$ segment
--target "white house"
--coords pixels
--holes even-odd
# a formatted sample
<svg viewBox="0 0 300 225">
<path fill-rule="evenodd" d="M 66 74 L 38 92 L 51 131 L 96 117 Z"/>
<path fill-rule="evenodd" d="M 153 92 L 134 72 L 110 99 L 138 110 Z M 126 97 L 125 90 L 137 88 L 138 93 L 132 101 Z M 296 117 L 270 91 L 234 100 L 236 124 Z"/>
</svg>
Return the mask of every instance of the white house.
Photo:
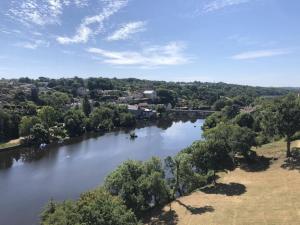
<svg viewBox="0 0 300 225">
<path fill-rule="evenodd" d="M 152 90 L 145 90 L 143 93 L 144 97 L 147 98 L 151 99 L 152 101 L 156 99 L 157 98 L 157 94 L 156 91 Z"/>
</svg>

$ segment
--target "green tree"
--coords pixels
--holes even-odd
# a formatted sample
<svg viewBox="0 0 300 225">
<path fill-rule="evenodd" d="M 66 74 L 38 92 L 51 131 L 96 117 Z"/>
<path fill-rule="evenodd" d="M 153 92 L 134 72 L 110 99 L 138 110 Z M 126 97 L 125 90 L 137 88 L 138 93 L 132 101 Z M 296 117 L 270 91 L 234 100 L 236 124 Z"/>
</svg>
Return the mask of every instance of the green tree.
<svg viewBox="0 0 300 225">
<path fill-rule="evenodd" d="M 162 204 L 167 202 L 169 198 L 168 188 L 164 179 L 164 171 L 162 167 L 161 163 L 159 159 L 154 158 L 149 161 L 143 163 L 139 161 L 135 161 L 131 160 L 127 161 L 122 164 L 106 178 L 105 183 L 105 187 L 111 194 L 120 196 L 124 201 L 128 208 L 131 208 L 137 215 L 141 215 L 141 213 L 151 208 L 154 199 L 155 206 Z"/>
<path fill-rule="evenodd" d="M 20 136 L 29 136 L 31 131 L 31 130 L 35 124 L 40 123 L 40 121 L 38 117 L 34 116 L 31 117 L 27 116 L 23 116 L 21 120 L 19 126 L 19 132 Z"/>
<path fill-rule="evenodd" d="M 38 116 L 43 124 L 46 128 L 49 128 L 55 125 L 55 124 L 58 120 L 59 116 L 58 117 L 58 113 L 53 107 L 49 106 L 43 106 L 38 112 Z"/>
<path fill-rule="evenodd" d="M 87 96 L 85 96 L 83 100 L 82 105 L 83 111 L 85 115 L 86 116 L 88 117 L 90 115 L 91 111 L 91 105 Z"/>
<path fill-rule="evenodd" d="M 57 203 L 50 201 L 43 211 L 41 215 L 41 225 L 138 225 L 139 223 L 137 219 L 132 211 L 127 209 L 122 200 L 118 197 L 110 195 L 107 191 L 102 188 L 98 188 L 98 189 L 91 191 L 83 193 L 80 197 L 78 201 L 74 202 L 70 201 L 66 201 L 62 203 Z"/>
<path fill-rule="evenodd" d="M 74 109 L 71 109 L 65 114 L 64 119 L 65 127 L 69 135 L 69 136 L 73 137 L 76 136 L 81 135 L 84 133 L 85 123 L 85 116 L 82 112 L 82 111 Z"/>
<path fill-rule="evenodd" d="M 159 97 L 160 101 L 162 104 L 166 104 L 170 103 L 173 107 L 176 104 L 177 100 L 175 92 L 172 91 L 167 89 L 161 88 L 157 90 L 157 96 Z"/>
<path fill-rule="evenodd" d="M 221 142 L 222 146 L 223 146 L 225 151 L 226 151 L 234 157 L 238 153 L 242 155 L 247 159 L 249 159 L 249 155 L 251 148 L 251 147 L 256 145 L 255 138 L 255 133 L 251 130 L 249 128 L 241 127 L 237 125 L 220 123 L 214 128 L 205 131 L 204 134 L 205 139 L 214 142 Z"/>
<path fill-rule="evenodd" d="M 289 95 L 275 102 L 274 106 L 272 107 L 267 108 L 267 112 L 270 117 L 271 118 L 264 122 L 267 128 L 268 126 L 272 127 L 275 123 L 276 124 L 276 128 L 278 132 L 280 135 L 285 137 L 286 138 L 287 146 L 286 156 L 291 158 L 291 144 L 292 138 L 295 133 L 300 130 L 300 99 L 294 95 Z"/>
<path fill-rule="evenodd" d="M 104 107 L 99 107 L 101 108 L 97 108 L 90 114 L 91 124 L 94 130 L 98 131 L 101 130 L 108 131 L 106 130 L 111 130 L 113 127 L 113 123 L 112 118 L 113 112 L 110 108 Z"/>
<path fill-rule="evenodd" d="M 186 193 L 189 193 L 197 188 L 201 186 L 205 183 L 205 178 L 201 174 L 197 173 L 194 169 L 192 158 L 192 155 L 184 152 L 182 152 L 173 157 L 167 157 L 165 160 L 166 168 L 172 176 L 169 179 L 169 183 L 173 191 L 173 198 L 175 198 L 178 193 L 180 197 L 181 196 Z"/>
<path fill-rule="evenodd" d="M 9 128 L 9 117 L 8 112 L 7 114 L 4 110 L 0 110 L 0 141 L 5 141 L 8 137 L 7 132 Z"/>
<path fill-rule="evenodd" d="M 134 116 L 130 113 L 121 113 L 119 114 L 120 120 L 120 126 L 125 127 L 131 127 L 135 125 L 136 121 Z"/>
<path fill-rule="evenodd" d="M 241 113 L 237 115 L 234 120 L 235 120 L 235 121 L 238 125 L 242 127 L 246 127 L 252 129 L 254 124 L 254 120 L 253 116 L 249 113 Z"/>
<path fill-rule="evenodd" d="M 49 132 L 43 125 L 38 123 L 37 125 L 36 123 L 30 131 L 30 134 L 32 138 L 33 139 L 31 139 L 33 143 L 38 144 L 45 143 L 49 143 L 50 136 Z"/>
<path fill-rule="evenodd" d="M 191 152 L 193 163 L 195 167 L 197 172 L 203 174 L 203 175 L 207 175 L 212 172 L 213 178 L 214 183 L 215 181 L 215 172 L 217 171 L 221 171 L 228 167 L 228 166 L 232 166 L 232 161 L 228 151 L 227 150 L 223 145 L 222 141 L 218 140 L 208 140 L 204 141 L 199 141 L 194 143 L 190 146 L 188 150 Z"/>
</svg>

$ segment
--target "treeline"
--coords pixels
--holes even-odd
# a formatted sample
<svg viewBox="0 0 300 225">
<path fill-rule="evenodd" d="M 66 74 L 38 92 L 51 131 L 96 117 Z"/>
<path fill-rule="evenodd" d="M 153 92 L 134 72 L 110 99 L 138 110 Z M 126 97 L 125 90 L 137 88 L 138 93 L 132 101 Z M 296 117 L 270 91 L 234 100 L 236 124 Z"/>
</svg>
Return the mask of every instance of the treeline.
<svg viewBox="0 0 300 225">
<path fill-rule="evenodd" d="M 128 91 L 133 92 L 148 89 L 157 90 L 160 97 L 168 99 L 168 103 L 179 106 L 187 106 L 191 108 L 203 108 L 212 107 L 219 99 L 226 98 L 232 99 L 242 105 L 247 105 L 257 97 L 262 96 L 276 96 L 288 94 L 290 92 L 295 92 L 298 90 L 283 88 L 275 88 L 257 87 L 220 83 L 196 82 L 191 82 L 187 83 L 181 82 L 173 82 L 157 81 L 141 80 L 133 78 L 123 79 L 111 78 L 113 79 L 97 77 L 99 78 L 90 78 L 84 79 L 76 77 L 72 78 L 51 79 L 49 78 L 41 77 L 38 79 L 20 78 L 18 82 L 36 85 L 38 87 L 45 86 L 54 90 L 72 95 L 74 97 L 78 96 L 78 88 L 88 89 L 91 99 L 105 100 L 98 92 L 98 90 L 117 90 L 114 94 L 116 98 L 120 96 L 119 91 Z"/>
<path fill-rule="evenodd" d="M 135 125 L 136 121 L 133 115 L 129 113 L 127 107 L 113 104 L 103 104 L 96 107 L 92 110 L 91 106 L 87 98 L 84 98 L 81 107 L 67 108 L 63 106 L 53 98 L 49 97 L 48 105 L 42 106 L 38 106 L 33 103 L 26 103 L 25 107 L 21 109 L 18 113 L 10 113 L 10 110 L 4 110 L 0 112 L 0 119 L 1 123 L 0 130 L 2 139 L 23 137 L 24 144 L 33 144 L 48 143 L 54 141 L 62 140 L 69 137 L 73 137 L 81 135 L 86 132 L 91 131 L 103 132 L 111 130 L 116 127 L 130 127 Z M 26 112 L 22 112 L 20 111 L 26 108 Z"/>
<path fill-rule="evenodd" d="M 127 107 L 110 104 L 104 105 L 97 107 L 92 111 L 91 110 L 88 102 L 86 100 L 83 104 L 82 109 L 78 108 L 70 109 L 63 113 L 50 106 L 43 106 L 38 110 L 36 115 L 22 117 L 19 128 L 20 135 L 27 138 L 25 139 L 30 143 L 47 143 L 68 137 L 73 137 L 81 135 L 86 132 L 91 131 L 103 132 L 111 130 L 116 127 L 127 127 L 134 126 L 136 121 L 133 115 L 128 112 Z"/>
<path fill-rule="evenodd" d="M 290 95 L 277 99 L 256 101 L 255 110 L 248 112 L 241 112 L 232 105 L 225 106 L 218 112 L 209 117 L 203 127 L 205 140 L 196 142 L 173 157 L 168 157 L 163 161 L 157 158 L 153 158 L 145 162 L 130 160 L 122 164 L 106 178 L 103 186 L 93 191 L 85 193 L 76 201 L 58 203 L 51 201 L 42 213 L 41 221 L 42 225 L 55 224 L 67 224 L 68 220 L 75 224 L 115 224 L 139 224 L 139 220 L 150 210 L 156 207 L 163 206 L 179 196 L 185 195 L 208 184 L 216 182 L 216 172 L 235 168 L 242 161 L 250 165 L 259 159 L 251 148 L 262 144 L 262 135 L 265 142 L 284 137 L 287 142 L 287 156 L 291 157 L 290 144 L 300 130 L 300 98 L 295 95 Z M 112 209 L 112 199 L 116 209 L 123 209 L 117 213 Z M 104 198 L 108 201 L 100 200 Z"/>
</svg>

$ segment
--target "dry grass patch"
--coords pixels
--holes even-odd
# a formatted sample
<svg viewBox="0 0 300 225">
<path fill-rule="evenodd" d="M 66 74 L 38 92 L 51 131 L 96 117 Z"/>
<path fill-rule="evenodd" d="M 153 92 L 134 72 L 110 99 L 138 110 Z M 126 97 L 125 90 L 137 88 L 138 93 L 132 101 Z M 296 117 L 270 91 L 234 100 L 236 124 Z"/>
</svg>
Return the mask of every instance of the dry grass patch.
<svg viewBox="0 0 300 225">
<path fill-rule="evenodd" d="M 300 171 L 299 162 L 290 161 L 286 163 L 285 156 L 285 142 L 276 142 L 257 149 L 258 155 L 263 155 L 267 166 L 261 169 L 251 170 L 247 170 L 239 168 L 226 174 L 222 174 L 217 186 L 205 188 L 190 195 L 178 199 L 167 206 L 160 211 L 153 214 L 152 219 L 148 224 L 168 224 L 191 225 L 295 225 L 300 225 Z M 299 166 L 290 167 L 293 163 Z M 163 217 L 163 215 L 169 215 L 169 217 Z M 299 145 L 297 141 L 294 145 Z M 283 166 L 288 164 L 289 166 Z"/>
</svg>

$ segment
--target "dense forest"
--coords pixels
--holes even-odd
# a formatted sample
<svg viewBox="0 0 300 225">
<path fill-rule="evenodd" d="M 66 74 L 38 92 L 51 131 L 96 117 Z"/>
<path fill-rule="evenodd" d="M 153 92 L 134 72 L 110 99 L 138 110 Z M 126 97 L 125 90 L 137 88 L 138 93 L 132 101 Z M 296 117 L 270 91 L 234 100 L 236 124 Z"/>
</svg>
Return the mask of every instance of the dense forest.
<svg viewBox="0 0 300 225">
<path fill-rule="evenodd" d="M 108 131 L 116 127 L 131 127 L 136 123 L 136 118 L 128 109 L 128 105 L 139 104 L 147 104 L 147 107 L 156 112 L 161 116 L 165 116 L 167 107 L 171 108 L 215 110 L 219 111 L 226 106 L 233 106 L 238 109 L 252 105 L 257 97 L 268 98 L 284 95 L 290 92 L 297 92 L 297 89 L 256 87 L 219 83 L 213 83 L 191 82 L 190 83 L 140 80 L 132 78 L 125 79 L 93 78 L 84 79 L 76 77 L 71 78 L 52 79 L 41 77 L 37 79 L 24 78 L 8 80 L 4 79 L 0 80 L 0 143 L 23 137 L 22 141 L 26 144 L 37 143 L 46 143 L 80 135 L 89 131 Z M 140 95 L 146 90 L 154 90 L 158 96 L 150 101 Z"/>
</svg>

